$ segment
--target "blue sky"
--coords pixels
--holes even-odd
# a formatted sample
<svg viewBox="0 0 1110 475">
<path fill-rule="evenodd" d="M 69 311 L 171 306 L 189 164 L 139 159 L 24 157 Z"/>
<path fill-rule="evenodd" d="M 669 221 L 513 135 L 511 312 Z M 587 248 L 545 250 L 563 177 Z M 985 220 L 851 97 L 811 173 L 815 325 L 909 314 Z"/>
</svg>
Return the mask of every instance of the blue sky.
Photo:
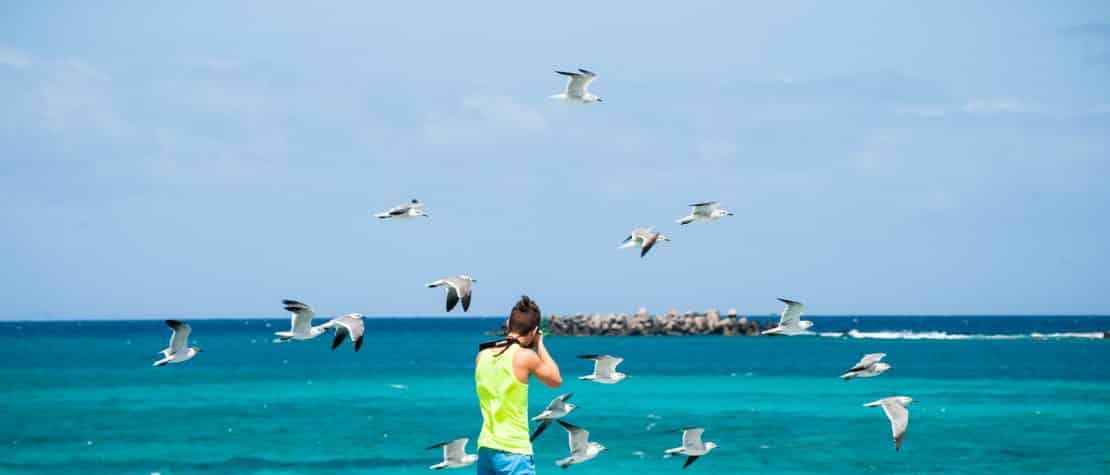
<svg viewBox="0 0 1110 475">
<path fill-rule="evenodd" d="M 1108 238 L 1110 227 L 1110 12 L 1106 2 L 687 2 L 679 8 L 633 2 L 585 2 L 553 10 L 512 2 L 475 5 L 455 2 L 333 3 L 307 8 L 298 2 L 0 2 L 0 244 L 3 319 L 281 316 L 280 298 L 297 298 L 313 304 L 320 314 L 442 315 L 443 295 L 423 283 L 465 272 L 478 279 L 471 314 L 503 314 L 521 292 L 533 295 L 547 312 L 736 308 L 751 315 L 777 311 L 779 295 L 805 301 L 811 314 L 1110 313 Z M 586 67 L 601 74 L 592 87 L 606 102 L 573 108 L 545 99 L 563 86 L 552 70 Z M 737 216 L 712 225 L 678 227 L 687 202 L 721 199 Z M 655 225 L 673 238 L 642 259 L 616 245 L 636 225 Z M 403 223 L 378 222 L 370 214 L 414 197 L 426 201 L 432 220 Z"/>
</svg>

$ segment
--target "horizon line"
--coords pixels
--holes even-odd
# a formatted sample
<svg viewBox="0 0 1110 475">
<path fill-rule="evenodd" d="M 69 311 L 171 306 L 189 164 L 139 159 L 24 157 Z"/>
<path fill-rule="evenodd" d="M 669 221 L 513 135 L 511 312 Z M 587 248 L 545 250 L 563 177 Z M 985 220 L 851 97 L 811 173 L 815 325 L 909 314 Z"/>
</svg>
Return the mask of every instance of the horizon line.
<svg viewBox="0 0 1110 475">
<path fill-rule="evenodd" d="M 158 321 L 172 319 L 198 321 L 241 320 L 289 320 L 288 316 L 206 316 L 198 317 L 176 316 L 136 317 L 132 316 L 122 317 L 72 317 L 27 319 L 10 319 L 0 318 L 0 323 L 84 322 Z M 874 317 L 919 318 L 926 317 L 949 318 L 1045 317 L 1064 318 L 1110 318 L 1110 314 L 1054 314 L 1050 313 L 996 314 L 897 314 L 876 313 L 872 314 L 806 314 L 807 318 L 867 318 Z M 364 315 L 365 319 L 410 319 L 414 320 L 427 319 L 451 319 L 455 320 L 509 318 L 501 315 L 456 315 L 434 314 L 432 315 Z M 634 313 L 595 312 L 591 313 L 559 314 L 548 315 L 544 317 L 558 316 L 562 318 L 580 315 L 588 317 L 595 315 L 617 315 L 636 316 Z M 736 318 L 779 318 L 779 313 L 768 313 L 766 314 L 738 314 Z M 652 319 L 665 314 L 649 314 Z M 729 318 L 726 314 L 720 318 Z M 325 316 L 319 320 L 328 320 Z M 687 314 L 683 311 L 680 315 Z"/>
</svg>

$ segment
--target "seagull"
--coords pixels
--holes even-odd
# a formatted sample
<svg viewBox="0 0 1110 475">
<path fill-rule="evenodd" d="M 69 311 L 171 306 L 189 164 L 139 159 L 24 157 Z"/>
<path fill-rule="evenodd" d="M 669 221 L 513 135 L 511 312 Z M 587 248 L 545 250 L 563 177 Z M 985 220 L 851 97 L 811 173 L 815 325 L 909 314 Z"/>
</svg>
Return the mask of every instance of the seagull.
<svg viewBox="0 0 1110 475">
<path fill-rule="evenodd" d="M 579 355 L 578 357 L 582 359 L 589 359 L 594 361 L 594 370 L 593 374 L 580 377 L 577 379 L 591 381 L 603 384 L 615 384 L 626 378 L 625 374 L 616 371 L 616 367 L 623 361 L 623 358 L 606 355 L 600 355 L 592 354 L 590 355 Z"/>
<path fill-rule="evenodd" d="M 598 443 L 589 441 L 589 432 L 581 428 L 561 420 L 557 422 L 567 430 L 570 450 L 570 456 L 556 461 L 557 466 L 565 469 L 570 465 L 584 462 L 593 459 L 602 451 L 607 450 L 606 447 Z"/>
<path fill-rule="evenodd" d="M 273 333 L 279 338 L 272 340 L 276 343 L 282 343 L 294 340 L 309 340 L 327 332 L 325 328 L 317 327 L 312 327 L 312 320 L 315 314 L 310 306 L 301 302 L 294 300 L 282 300 L 285 310 L 292 312 L 291 325 L 291 330 Z"/>
<path fill-rule="evenodd" d="M 394 218 L 405 219 L 422 216 L 426 218 L 430 216 L 423 211 L 423 203 L 416 199 L 412 199 L 409 203 L 398 205 L 384 212 L 373 215 L 380 219 L 390 219 Z"/>
<path fill-rule="evenodd" d="M 762 335 L 781 335 L 790 336 L 802 334 L 806 330 L 812 326 L 813 322 L 800 319 L 801 314 L 804 307 L 803 303 L 781 298 L 777 299 L 786 305 L 780 317 L 780 321 L 778 326 L 761 332 Z"/>
<path fill-rule="evenodd" d="M 892 367 L 889 364 L 880 362 L 886 355 L 885 353 L 874 353 L 865 355 L 856 364 L 845 373 L 839 377 L 846 380 L 856 377 L 873 377 L 881 374 Z"/>
<path fill-rule="evenodd" d="M 554 420 L 560 419 L 568 414 L 576 408 L 575 404 L 566 402 L 569 398 L 573 396 L 573 393 L 567 393 L 559 396 L 551 401 L 544 411 L 531 419 L 533 421 L 542 421 L 530 437 L 530 441 L 534 441 L 550 424 Z"/>
<path fill-rule="evenodd" d="M 601 98 L 588 92 L 588 85 L 597 77 L 596 73 L 580 68 L 577 72 L 555 71 L 558 74 L 569 77 L 566 87 L 562 93 L 550 96 L 551 99 L 558 99 L 578 103 L 584 103 L 603 102 Z"/>
<path fill-rule="evenodd" d="M 909 413 L 907 407 L 914 399 L 904 396 L 894 396 L 885 398 L 864 404 L 865 407 L 874 407 L 878 406 L 882 408 L 886 416 L 890 420 L 895 448 L 900 451 L 904 437 L 908 427 Z"/>
<path fill-rule="evenodd" d="M 713 442 L 703 442 L 702 439 L 703 428 L 697 427 L 687 427 L 682 429 L 682 446 L 665 450 L 665 457 L 669 457 L 675 455 L 686 455 L 687 458 L 683 466 L 683 470 L 693 463 L 697 458 L 708 453 L 719 446 Z"/>
<path fill-rule="evenodd" d="M 460 468 L 468 466 L 472 464 L 478 459 L 477 455 L 465 453 L 465 449 L 468 442 L 468 438 L 461 438 L 450 441 L 438 443 L 427 448 L 430 450 L 442 447 L 444 460 L 437 464 L 428 467 L 433 470 L 437 470 L 445 468 Z"/>
<path fill-rule="evenodd" d="M 708 201 L 706 202 L 696 203 L 688 205 L 692 208 L 691 214 L 676 221 L 679 225 L 685 225 L 694 222 L 710 222 L 715 221 L 725 216 L 733 216 L 733 213 L 720 207 L 719 201 Z"/>
<path fill-rule="evenodd" d="M 477 281 L 468 275 L 463 274 L 456 276 L 438 280 L 427 284 L 429 288 L 444 286 L 448 287 L 447 291 L 446 310 L 448 313 L 453 309 L 461 298 L 464 312 L 468 311 L 470 304 L 472 292 L 472 284 Z"/>
<path fill-rule="evenodd" d="M 655 232 L 652 227 L 642 227 L 633 229 L 617 249 L 636 247 L 641 248 L 641 257 L 644 257 L 657 242 L 662 241 L 671 241 L 668 237 L 659 232 Z"/>
<path fill-rule="evenodd" d="M 187 347 L 188 342 L 188 338 L 191 332 L 191 325 L 177 320 L 166 320 L 165 323 L 173 330 L 168 347 L 160 351 L 163 358 L 153 363 L 153 366 L 161 366 L 171 363 L 180 363 L 188 360 L 192 358 L 203 349 L 197 347 Z"/>
<path fill-rule="evenodd" d="M 363 314 L 354 313 L 341 316 L 331 320 L 323 325 L 316 327 L 325 330 L 332 327 L 336 330 L 331 348 L 334 350 L 341 345 L 345 338 L 349 337 L 352 342 L 355 351 L 358 352 L 362 346 L 364 333 Z"/>
</svg>

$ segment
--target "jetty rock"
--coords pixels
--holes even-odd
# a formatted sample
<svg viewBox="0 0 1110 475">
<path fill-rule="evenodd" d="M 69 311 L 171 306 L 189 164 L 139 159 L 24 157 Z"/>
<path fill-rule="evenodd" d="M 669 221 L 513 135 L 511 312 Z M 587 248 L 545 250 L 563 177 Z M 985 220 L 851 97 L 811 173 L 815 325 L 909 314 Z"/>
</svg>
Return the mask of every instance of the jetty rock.
<svg viewBox="0 0 1110 475">
<path fill-rule="evenodd" d="M 551 315 L 546 318 L 546 333 L 551 335 L 570 336 L 657 336 L 712 335 L 741 336 L 758 335 L 761 330 L 778 326 L 776 321 L 761 322 L 738 316 L 732 308 L 724 318 L 715 308 L 704 312 L 689 311 L 682 313 L 672 310 L 665 313 L 652 316 L 647 313 L 645 308 L 635 314 L 615 313 L 601 314 Z"/>
</svg>

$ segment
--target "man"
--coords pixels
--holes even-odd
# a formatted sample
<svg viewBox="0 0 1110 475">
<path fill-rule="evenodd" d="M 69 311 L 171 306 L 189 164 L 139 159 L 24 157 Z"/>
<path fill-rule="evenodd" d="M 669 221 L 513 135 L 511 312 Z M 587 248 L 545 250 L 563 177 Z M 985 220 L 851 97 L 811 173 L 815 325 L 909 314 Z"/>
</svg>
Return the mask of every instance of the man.
<svg viewBox="0 0 1110 475">
<path fill-rule="evenodd" d="M 511 311 L 507 324 L 505 341 L 501 344 L 480 350 L 476 358 L 475 382 L 483 423 L 478 441 L 477 474 L 482 475 L 530 475 L 535 473 L 528 423 L 528 385 L 530 376 L 534 375 L 548 387 L 557 388 L 562 382 L 559 368 L 544 346 L 540 323 L 541 313 L 539 307 L 528 296 L 523 296 Z"/>
</svg>

